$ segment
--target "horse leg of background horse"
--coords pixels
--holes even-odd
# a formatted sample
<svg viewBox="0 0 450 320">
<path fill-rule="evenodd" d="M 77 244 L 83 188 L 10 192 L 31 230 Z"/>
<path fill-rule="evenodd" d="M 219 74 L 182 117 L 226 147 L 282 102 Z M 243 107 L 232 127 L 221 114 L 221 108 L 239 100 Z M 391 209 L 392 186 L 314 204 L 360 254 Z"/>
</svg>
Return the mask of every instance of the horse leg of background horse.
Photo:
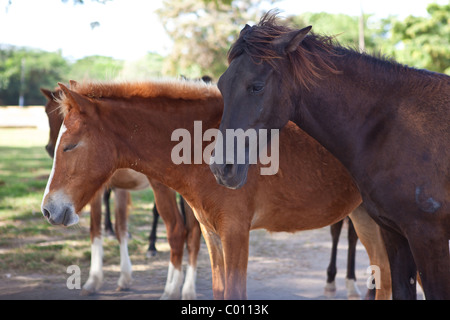
<svg viewBox="0 0 450 320">
<path fill-rule="evenodd" d="M 105 191 L 103 195 L 103 202 L 105 206 L 105 214 L 104 227 L 105 235 L 108 236 L 115 236 L 114 229 L 111 221 L 110 204 L 110 198 L 112 189 L 108 187 Z"/>
<path fill-rule="evenodd" d="M 331 256 L 329 265 L 327 269 L 327 278 L 326 285 L 324 291 L 324 295 L 330 298 L 334 297 L 336 294 L 336 288 L 335 279 L 337 272 L 336 262 L 337 256 L 337 248 L 341 231 L 343 224 L 344 219 L 330 226 L 330 231 L 332 239 L 332 245 Z"/>
<path fill-rule="evenodd" d="M 101 193 L 97 193 L 90 203 L 90 224 L 91 246 L 91 262 L 88 280 L 83 286 L 81 293 L 81 295 L 89 295 L 94 293 L 99 290 L 103 280 L 102 264 L 103 252 L 103 248 L 101 230 L 101 203 L 102 205 Z"/>
<path fill-rule="evenodd" d="M 149 258 L 156 255 L 157 251 L 155 244 L 156 243 L 157 233 L 157 228 L 159 217 L 159 215 L 156 204 L 155 204 L 153 208 L 153 217 L 152 228 L 149 237 L 149 246 L 146 254 L 147 258 Z"/>
<path fill-rule="evenodd" d="M 211 264 L 212 276 L 212 284 L 213 296 L 215 300 L 224 300 L 225 280 L 225 268 L 223 251 L 222 242 L 219 236 L 214 232 L 207 229 L 204 225 L 200 224 L 200 227 L 208 249 Z"/>
<path fill-rule="evenodd" d="M 188 255 L 188 268 L 187 266 L 185 281 L 182 290 L 182 300 L 191 300 L 196 299 L 196 289 L 195 282 L 196 284 L 197 266 L 197 260 L 200 247 L 201 232 L 199 223 L 196 219 L 192 210 L 190 207 L 182 197 L 180 197 L 180 205 L 181 209 L 184 213 L 185 218 L 185 222 L 187 233 L 187 239 L 186 239 Z"/>
<path fill-rule="evenodd" d="M 176 199 L 176 195 L 175 191 L 156 181 L 150 179 L 150 183 L 154 192 L 155 199 L 155 203 L 158 209 L 159 213 L 165 224 L 167 232 L 167 236 L 170 247 L 170 260 L 166 285 L 161 299 L 167 300 L 170 299 L 181 299 L 181 288 L 183 281 L 182 261 L 184 245 L 186 237 L 186 230 L 183 219 L 179 211 Z"/>
<path fill-rule="evenodd" d="M 130 200 L 130 194 L 126 189 L 115 188 L 115 230 L 116 236 L 120 246 L 120 267 L 121 271 L 119 280 L 118 281 L 118 286 L 117 291 L 129 289 L 131 285 L 132 279 L 132 267 L 128 251 L 128 230 L 127 226 L 128 214 L 128 207 Z"/>
<path fill-rule="evenodd" d="M 355 228 L 351 219 L 349 217 L 348 222 L 348 249 L 347 270 L 346 283 L 347 295 L 348 299 L 353 300 L 357 300 L 361 299 L 361 293 L 357 285 L 356 281 L 355 268 L 355 264 L 356 248 L 358 237 L 356 233 Z"/>
<path fill-rule="evenodd" d="M 369 257 L 370 263 L 376 273 L 372 276 L 375 280 L 375 284 L 370 283 L 371 288 L 368 288 L 365 299 L 370 300 L 374 299 L 379 300 L 386 300 L 391 299 L 391 278 L 389 262 L 385 245 L 381 235 L 380 227 L 378 225 L 369 215 L 365 209 L 361 206 L 358 206 L 349 216 L 352 221 L 357 234 L 361 242 L 365 248 Z"/>
</svg>

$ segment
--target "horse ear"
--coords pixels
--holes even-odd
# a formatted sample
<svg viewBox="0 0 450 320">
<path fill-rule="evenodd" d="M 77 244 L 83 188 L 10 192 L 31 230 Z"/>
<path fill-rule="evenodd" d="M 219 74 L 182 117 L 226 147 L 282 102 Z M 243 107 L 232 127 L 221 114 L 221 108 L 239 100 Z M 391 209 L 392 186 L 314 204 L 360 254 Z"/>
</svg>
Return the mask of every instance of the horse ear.
<svg viewBox="0 0 450 320">
<path fill-rule="evenodd" d="M 75 89 L 77 87 L 78 83 L 77 81 L 73 80 L 69 80 L 70 87 L 71 89 Z"/>
<path fill-rule="evenodd" d="M 241 35 L 247 30 L 251 28 L 250 25 L 246 24 L 244 28 L 240 31 L 240 35 Z"/>
<path fill-rule="evenodd" d="M 62 83 L 58 83 L 59 86 L 64 93 L 67 99 L 69 99 L 70 105 L 69 110 L 72 108 L 81 112 L 83 111 L 88 104 L 90 104 L 89 100 L 85 97 L 81 95 L 76 92 L 69 89 L 63 84 Z"/>
<path fill-rule="evenodd" d="M 301 43 L 312 28 L 312 26 L 309 26 L 302 29 L 289 32 L 284 34 L 278 38 L 273 41 L 274 44 L 281 47 L 284 51 L 285 53 L 289 53 L 295 51 Z"/>
<path fill-rule="evenodd" d="M 53 100 L 54 98 L 51 91 L 47 89 L 43 88 L 40 88 L 40 90 L 48 100 Z"/>
</svg>

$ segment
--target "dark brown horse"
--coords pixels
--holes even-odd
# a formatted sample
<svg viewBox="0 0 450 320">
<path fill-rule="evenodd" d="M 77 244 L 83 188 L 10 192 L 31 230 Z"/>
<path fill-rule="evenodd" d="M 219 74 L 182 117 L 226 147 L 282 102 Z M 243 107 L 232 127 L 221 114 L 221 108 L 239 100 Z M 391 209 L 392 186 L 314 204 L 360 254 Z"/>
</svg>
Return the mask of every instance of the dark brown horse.
<svg viewBox="0 0 450 320">
<path fill-rule="evenodd" d="M 263 228 L 273 231 L 297 231 L 326 226 L 341 220 L 360 204 L 361 200 L 358 190 L 342 165 L 314 140 L 290 122 L 280 136 L 281 148 L 286 151 L 280 159 L 280 173 L 274 176 L 259 176 L 256 167 L 248 173 L 254 179 L 241 190 L 230 190 L 218 185 L 209 170 L 209 156 L 207 149 L 211 152 L 213 143 L 206 144 L 208 132 L 210 138 L 216 133 L 223 110 L 222 97 L 216 87 L 198 83 L 170 82 L 129 83 L 85 83 L 70 90 L 61 84 L 64 94 L 61 100 L 62 108 L 66 114 L 55 151 L 55 159 L 42 204 L 42 212 L 51 223 L 70 225 L 76 223 L 81 209 L 98 189 L 102 187 L 119 168 L 131 168 L 179 192 L 193 209 L 196 217 L 200 223 L 210 255 L 213 278 L 213 292 L 215 298 L 246 298 L 246 279 L 249 244 L 249 233 L 251 229 Z M 371 233 L 373 225 L 362 223 L 355 218 L 368 216 L 363 212 L 355 216 L 354 222 L 362 242 L 366 247 L 372 264 L 385 268 L 387 263 L 373 252 L 380 252 Z M 180 130 L 195 140 L 186 137 L 187 145 L 195 153 L 188 156 L 188 163 L 175 164 L 174 151 L 180 144 L 173 135 Z M 381 296 L 389 297 L 390 280 L 381 280 Z M 198 150 L 207 158 L 196 165 L 190 162 Z M 291 200 L 298 190 L 303 191 L 301 196 Z M 293 165 L 299 162 L 303 164 L 301 170 Z M 202 128 L 196 127 L 196 121 L 202 121 Z M 300 148 L 302 153 L 291 152 Z M 363 233 L 358 227 L 369 231 Z M 389 273 L 382 272 L 381 277 Z M 195 148 L 198 143 L 201 149 Z"/>
<path fill-rule="evenodd" d="M 416 271 L 420 273 L 426 298 L 431 299 L 450 299 L 450 258 L 449 254 L 450 216 L 450 76 L 412 68 L 342 47 L 331 38 L 310 34 L 311 27 L 298 30 L 279 24 L 275 14 L 268 12 L 257 25 L 252 27 L 247 25 L 229 51 L 229 67 L 218 82 L 225 104 L 220 130 L 223 135 L 227 129 L 281 129 L 290 120 L 296 123 L 340 160 L 353 177 L 361 193 L 365 207 L 382 228 L 391 266 L 393 285 L 393 297 L 397 299 L 411 299 L 416 297 Z M 218 181 L 228 187 L 235 188 L 245 184 L 248 163 L 240 164 L 212 164 L 211 168 Z"/>
</svg>

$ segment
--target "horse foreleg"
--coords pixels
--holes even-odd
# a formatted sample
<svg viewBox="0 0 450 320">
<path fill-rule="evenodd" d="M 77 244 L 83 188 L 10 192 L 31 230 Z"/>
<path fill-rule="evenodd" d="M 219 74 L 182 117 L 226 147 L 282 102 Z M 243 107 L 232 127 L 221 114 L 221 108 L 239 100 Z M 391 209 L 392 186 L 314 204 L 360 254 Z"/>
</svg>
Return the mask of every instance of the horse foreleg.
<svg viewBox="0 0 450 320">
<path fill-rule="evenodd" d="M 331 256 L 329 265 L 327 269 L 327 278 L 326 285 L 324 291 L 324 295 L 331 298 L 335 296 L 336 292 L 336 288 L 335 279 L 337 272 L 336 262 L 337 254 L 337 248 L 340 235 L 343 223 L 343 220 L 342 220 L 330 226 L 330 231 L 332 239 L 332 245 Z"/>
<path fill-rule="evenodd" d="M 385 243 L 391 269 L 392 289 L 392 298 L 398 300 L 414 300 L 417 298 L 416 291 L 416 276 L 417 270 L 409 245 L 408 240 L 402 235 L 391 229 L 382 228 L 381 232 Z"/>
<path fill-rule="evenodd" d="M 165 224 L 167 232 L 167 237 L 170 247 L 170 260 L 166 285 L 161 299 L 165 300 L 170 299 L 181 299 L 181 288 L 183 281 L 182 261 L 184 245 L 186 237 L 186 231 L 183 219 L 179 211 L 176 199 L 176 195 L 173 190 L 158 182 L 154 181 L 150 181 L 154 192 L 155 199 L 155 203 L 158 209 L 159 213 Z"/>
<path fill-rule="evenodd" d="M 356 248 L 358 237 L 355 230 L 352 220 L 348 218 L 348 247 L 347 270 L 346 283 L 347 295 L 348 299 L 357 300 L 361 299 L 361 293 L 357 285 L 356 281 L 355 268 L 355 264 Z"/>
<path fill-rule="evenodd" d="M 225 286 L 224 299 L 229 300 L 242 300 L 247 299 L 247 290 L 246 292 L 248 259 L 249 249 L 249 229 L 244 229 L 241 225 L 241 230 L 237 230 L 238 226 L 233 226 L 232 230 L 225 230 L 230 232 L 229 233 L 220 235 L 223 245 L 225 267 Z"/>
<path fill-rule="evenodd" d="M 127 224 L 128 216 L 128 206 L 130 194 L 127 190 L 123 189 L 116 188 L 115 191 L 115 231 L 120 247 L 120 267 L 121 271 L 118 283 L 117 291 L 129 289 L 131 285 L 132 281 L 132 267 L 128 251 L 128 242 L 127 244 L 128 236 Z"/>
<path fill-rule="evenodd" d="M 89 295 L 94 293 L 98 291 L 103 281 L 102 263 L 103 253 L 103 248 L 101 232 L 101 193 L 98 193 L 93 199 L 90 203 L 90 224 L 91 246 L 91 262 L 88 280 L 84 285 L 81 292 L 81 295 Z"/>
<path fill-rule="evenodd" d="M 222 242 L 219 236 L 214 232 L 207 229 L 204 225 L 200 224 L 200 227 L 208 249 L 211 264 L 212 276 L 212 284 L 213 296 L 215 300 L 224 300 L 225 280 L 225 268 L 223 251 Z"/>
<path fill-rule="evenodd" d="M 186 275 L 184 283 L 182 290 L 182 300 L 191 300 L 196 299 L 196 286 L 195 286 L 197 271 L 197 261 L 198 255 L 200 248 L 200 243 L 201 233 L 200 226 L 194 215 L 192 210 L 182 197 L 181 199 L 181 205 L 184 209 L 187 233 L 187 239 L 186 239 L 188 255 L 189 255 L 188 262 L 188 266 L 186 271 Z"/>
<path fill-rule="evenodd" d="M 417 227 L 407 236 L 412 249 L 421 281 L 421 285 L 426 299 L 450 300 L 450 268 L 449 235 L 450 229 L 443 224 L 423 222 Z"/>
</svg>

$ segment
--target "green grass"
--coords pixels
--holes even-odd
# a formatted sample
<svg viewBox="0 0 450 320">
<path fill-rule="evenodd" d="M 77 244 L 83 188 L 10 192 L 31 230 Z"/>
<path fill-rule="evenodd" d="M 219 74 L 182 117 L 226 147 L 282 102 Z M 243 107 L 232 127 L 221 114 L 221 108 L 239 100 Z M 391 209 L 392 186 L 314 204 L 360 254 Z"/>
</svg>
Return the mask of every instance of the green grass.
<svg viewBox="0 0 450 320">
<path fill-rule="evenodd" d="M 0 128 L 0 274 L 7 273 L 44 273 L 59 272 L 66 269 L 68 265 L 76 264 L 83 268 L 88 268 L 90 260 L 89 212 L 85 209 L 78 225 L 67 228 L 50 225 L 41 214 L 40 205 L 52 164 L 52 160 L 46 152 L 44 147 L 48 139 L 48 132 L 44 130 L 32 129 L 8 129 Z M 132 192 L 132 206 L 129 218 L 129 231 L 133 237 L 129 242 L 129 252 L 132 259 L 144 259 L 147 242 L 152 220 L 151 208 L 154 200 L 152 191 L 148 189 L 140 191 Z M 116 239 L 105 239 L 104 246 L 104 264 L 119 264 L 119 250 Z M 159 239 L 165 236 L 165 229 L 161 219 L 158 228 L 158 235 Z"/>
</svg>

